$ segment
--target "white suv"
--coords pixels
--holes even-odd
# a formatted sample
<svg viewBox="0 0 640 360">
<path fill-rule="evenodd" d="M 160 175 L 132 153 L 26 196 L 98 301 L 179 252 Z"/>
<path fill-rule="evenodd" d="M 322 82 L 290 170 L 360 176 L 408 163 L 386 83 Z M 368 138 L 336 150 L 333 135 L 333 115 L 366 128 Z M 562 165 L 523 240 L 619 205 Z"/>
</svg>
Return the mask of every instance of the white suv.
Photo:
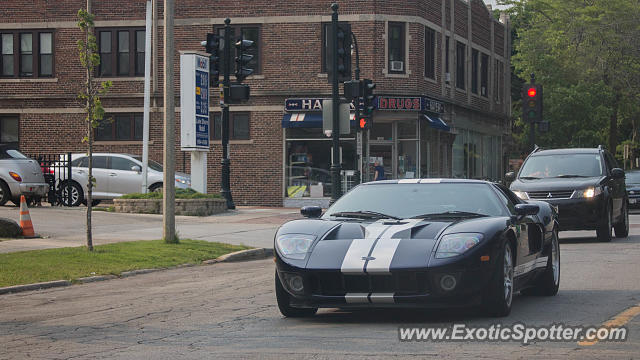
<svg viewBox="0 0 640 360">
<path fill-rule="evenodd" d="M 142 162 L 140 156 L 124 154 L 104 153 L 94 153 L 92 174 L 96 180 L 92 194 L 94 206 L 101 200 L 117 198 L 125 194 L 141 192 L 142 182 Z M 71 206 L 77 206 L 85 202 L 88 180 L 88 156 L 84 154 L 72 154 Z M 162 165 L 150 159 L 148 165 L 148 190 L 153 191 L 162 191 L 163 171 Z M 175 173 L 176 188 L 191 188 L 191 183 L 189 175 L 182 173 Z M 62 197 L 66 199 L 68 190 L 66 173 L 59 174 Z M 61 166 L 61 170 L 66 169 Z"/>
</svg>

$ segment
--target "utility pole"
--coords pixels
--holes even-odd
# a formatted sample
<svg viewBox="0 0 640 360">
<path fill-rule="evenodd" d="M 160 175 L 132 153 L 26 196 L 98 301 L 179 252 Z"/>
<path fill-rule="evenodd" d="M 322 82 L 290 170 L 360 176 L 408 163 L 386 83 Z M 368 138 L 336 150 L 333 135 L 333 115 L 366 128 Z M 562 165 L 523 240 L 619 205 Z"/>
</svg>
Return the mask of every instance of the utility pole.
<svg viewBox="0 0 640 360">
<path fill-rule="evenodd" d="M 222 143 L 221 180 L 221 193 L 226 200 L 228 209 L 235 209 L 235 205 L 233 201 L 230 186 L 230 174 L 229 143 L 229 113 L 230 91 L 231 41 L 231 33 L 230 19 L 226 17 L 225 21 L 223 57 L 224 57 L 223 99 L 222 110 L 222 134 L 221 139 Z"/>
<path fill-rule="evenodd" d="M 357 132 L 356 139 L 356 151 L 354 167 L 355 167 L 354 180 L 355 178 L 354 185 L 358 185 L 362 182 L 361 175 L 361 161 L 364 154 L 362 153 L 359 155 L 357 150 L 358 146 L 358 139 L 360 139 L 360 148 L 363 149 L 364 147 L 364 131 L 360 128 L 359 124 L 360 118 L 360 101 L 361 97 L 359 95 L 355 100 L 355 110 L 356 132 Z M 359 50 L 357 40 L 355 34 L 351 32 L 350 36 L 352 36 L 353 42 L 355 48 L 356 60 L 356 66 L 354 72 L 354 79 L 359 85 L 360 92 L 362 92 L 362 87 L 360 83 L 360 65 Z"/>
<path fill-rule="evenodd" d="M 174 0 L 164 0 L 164 108 L 164 146 L 163 161 L 164 165 L 163 182 L 163 240 L 168 243 L 173 243 L 177 242 L 175 231 L 175 132 L 174 61 Z"/>
<path fill-rule="evenodd" d="M 339 93 L 338 48 L 338 4 L 334 3 L 330 6 L 333 11 L 332 16 L 332 35 L 331 39 L 332 53 L 333 75 L 332 82 L 332 96 L 333 106 L 332 111 L 333 123 L 332 130 L 333 156 L 331 169 L 332 177 L 332 193 L 331 204 L 340 198 L 342 194 L 341 183 L 340 144 L 340 132 L 339 111 L 340 105 Z"/>
</svg>

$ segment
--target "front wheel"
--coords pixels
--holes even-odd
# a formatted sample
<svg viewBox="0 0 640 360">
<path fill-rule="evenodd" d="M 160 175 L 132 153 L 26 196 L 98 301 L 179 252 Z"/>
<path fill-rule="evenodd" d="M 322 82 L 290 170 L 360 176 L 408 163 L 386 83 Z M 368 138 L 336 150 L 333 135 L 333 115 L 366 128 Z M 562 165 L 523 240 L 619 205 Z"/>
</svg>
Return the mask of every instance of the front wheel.
<svg viewBox="0 0 640 360">
<path fill-rule="evenodd" d="M 283 316 L 288 317 L 306 317 L 313 316 L 317 312 L 318 308 L 296 308 L 290 306 L 290 296 L 281 283 L 276 270 L 275 277 L 275 288 L 277 303 L 280 311 Z"/>
<path fill-rule="evenodd" d="M 605 214 L 605 218 L 603 222 L 599 225 L 596 231 L 598 241 L 603 242 L 610 242 L 612 239 L 612 210 L 611 205 L 607 205 L 607 210 Z"/>
<path fill-rule="evenodd" d="M 626 200 L 623 206 L 622 217 L 621 221 L 617 224 L 614 227 L 615 232 L 615 236 L 618 238 L 624 238 L 628 236 L 629 232 L 629 213 L 628 206 Z"/>
<path fill-rule="evenodd" d="M 503 317 L 508 316 L 511 310 L 513 297 L 514 259 L 512 245 L 510 241 L 506 241 L 503 246 L 499 260 L 497 262 L 493 277 L 490 282 L 487 293 L 484 300 L 484 305 L 486 309 L 492 316 L 499 317 Z"/>
</svg>

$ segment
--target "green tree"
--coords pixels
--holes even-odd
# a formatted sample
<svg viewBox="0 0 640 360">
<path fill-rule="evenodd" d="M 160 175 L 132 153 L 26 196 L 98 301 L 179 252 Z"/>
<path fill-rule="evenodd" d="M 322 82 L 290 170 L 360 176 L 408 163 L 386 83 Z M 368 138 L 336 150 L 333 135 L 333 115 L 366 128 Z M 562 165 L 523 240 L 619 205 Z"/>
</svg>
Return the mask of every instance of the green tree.
<svg viewBox="0 0 640 360">
<path fill-rule="evenodd" d="M 544 85 L 545 119 L 551 122 L 553 131 L 540 137 L 540 144 L 551 147 L 568 146 L 591 146 L 607 143 L 610 150 L 615 151 L 620 142 L 637 137 L 637 126 L 640 109 L 640 28 L 640 2 L 636 0 L 510 0 L 500 2 L 511 6 L 510 11 L 515 32 L 513 61 L 514 73 L 523 79 L 528 79 L 530 73 L 535 73 L 537 82 Z M 519 102 L 514 101 L 514 114 L 519 114 Z M 518 141 L 526 140 L 524 136 L 519 136 Z M 524 126 L 520 118 L 516 123 Z"/>
<path fill-rule="evenodd" d="M 84 9 L 78 10 L 78 21 L 77 25 L 81 30 L 83 35 L 81 39 L 77 41 L 77 45 L 79 52 L 80 61 L 86 72 L 85 86 L 78 96 L 83 103 L 86 114 L 86 136 L 81 140 L 87 144 L 88 164 L 87 204 L 86 221 L 87 230 L 86 235 L 87 247 L 89 251 L 93 251 L 91 216 L 92 210 L 92 189 L 96 180 L 92 175 L 92 163 L 94 129 L 98 127 L 104 118 L 105 112 L 99 97 L 107 93 L 112 84 L 111 81 L 103 82 L 98 87 L 94 82 L 95 69 L 100 63 L 100 58 L 98 52 L 96 38 L 94 34 L 94 22 L 95 16 Z"/>
</svg>

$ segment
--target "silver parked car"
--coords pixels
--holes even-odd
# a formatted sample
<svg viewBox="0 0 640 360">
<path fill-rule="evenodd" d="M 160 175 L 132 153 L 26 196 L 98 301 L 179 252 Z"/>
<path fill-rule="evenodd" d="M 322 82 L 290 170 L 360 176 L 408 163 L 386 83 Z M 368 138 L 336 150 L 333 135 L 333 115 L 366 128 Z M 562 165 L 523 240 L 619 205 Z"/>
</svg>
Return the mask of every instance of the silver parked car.
<svg viewBox="0 0 640 360">
<path fill-rule="evenodd" d="M 5 145 L 0 145 L 0 206 L 10 200 L 18 205 L 21 194 L 30 199 L 38 199 L 43 197 L 47 194 L 49 187 L 45 180 L 40 166 L 37 161 L 29 158 L 20 152 Z"/>
<path fill-rule="evenodd" d="M 141 192 L 142 182 L 142 160 L 140 156 L 126 154 L 106 153 L 93 153 L 93 176 L 96 180 L 92 194 L 92 198 L 94 205 L 101 200 L 117 198 L 125 194 Z M 88 156 L 84 154 L 72 154 L 71 206 L 77 206 L 86 202 L 86 198 L 88 179 Z M 152 160 L 148 160 L 148 191 L 162 191 L 163 171 L 162 165 Z M 191 188 L 190 176 L 183 173 L 175 173 L 176 188 Z M 61 179 L 60 186 L 63 198 L 67 198 L 67 175 L 60 173 L 57 177 Z M 56 167 L 56 171 L 65 169 Z"/>
</svg>

